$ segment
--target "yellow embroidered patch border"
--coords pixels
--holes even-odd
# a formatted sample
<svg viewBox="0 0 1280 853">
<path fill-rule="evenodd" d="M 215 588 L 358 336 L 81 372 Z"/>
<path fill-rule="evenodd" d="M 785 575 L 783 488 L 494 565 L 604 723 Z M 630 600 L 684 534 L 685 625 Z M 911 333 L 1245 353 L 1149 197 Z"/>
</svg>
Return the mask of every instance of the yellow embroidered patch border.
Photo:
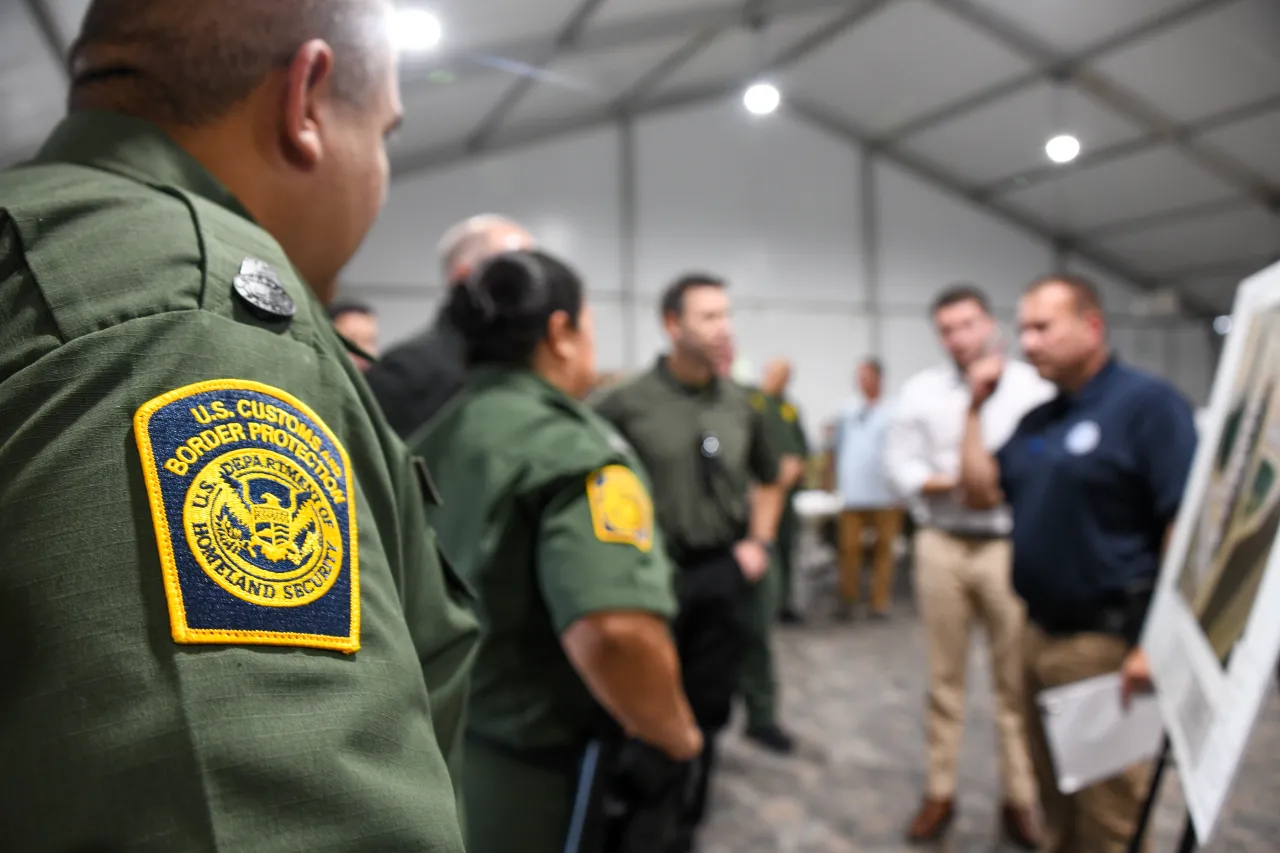
<svg viewBox="0 0 1280 853">
<path fill-rule="evenodd" d="M 622 465 L 610 465 L 588 474 L 586 487 L 595 535 L 602 542 L 632 545 L 646 554 L 652 549 L 654 540 L 654 512 L 651 498 L 646 488 L 634 471 Z"/>
<path fill-rule="evenodd" d="M 146 403 L 135 414 L 134 425 L 157 538 L 173 639 L 179 644 L 263 644 L 354 652 L 359 649 L 360 619 L 357 532 L 350 462 L 345 449 L 315 412 L 285 391 L 255 382 L 223 378 L 177 388 Z"/>
</svg>

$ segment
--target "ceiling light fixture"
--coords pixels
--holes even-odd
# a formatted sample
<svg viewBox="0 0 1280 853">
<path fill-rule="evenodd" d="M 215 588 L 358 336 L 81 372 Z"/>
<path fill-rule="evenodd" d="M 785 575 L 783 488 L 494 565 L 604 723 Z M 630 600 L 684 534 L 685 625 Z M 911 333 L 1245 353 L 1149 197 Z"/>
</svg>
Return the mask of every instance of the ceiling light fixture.
<svg viewBox="0 0 1280 853">
<path fill-rule="evenodd" d="M 413 54 L 425 53 L 434 49 L 439 43 L 442 37 L 442 26 L 437 16 L 424 8 L 407 7 L 395 9 L 391 23 L 393 41 L 402 52 Z"/>
<path fill-rule="evenodd" d="M 1051 161 L 1057 164 L 1066 164 L 1076 159 L 1082 149 L 1079 141 L 1074 135 L 1064 134 L 1052 138 L 1045 144 L 1045 152 Z"/>
<path fill-rule="evenodd" d="M 760 82 L 752 85 L 744 92 L 743 101 L 745 108 L 754 115 L 762 116 L 770 114 L 777 110 L 781 102 L 781 95 L 777 87 L 769 83 Z"/>
</svg>

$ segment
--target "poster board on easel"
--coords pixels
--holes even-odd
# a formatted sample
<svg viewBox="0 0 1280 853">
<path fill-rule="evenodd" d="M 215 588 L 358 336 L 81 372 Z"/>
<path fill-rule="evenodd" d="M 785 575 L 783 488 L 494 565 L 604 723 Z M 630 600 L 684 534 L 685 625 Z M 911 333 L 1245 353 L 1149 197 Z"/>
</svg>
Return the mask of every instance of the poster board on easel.
<svg viewBox="0 0 1280 853">
<path fill-rule="evenodd" d="M 1157 686 L 1158 699 L 1199 843 L 1211 840 L 1264 700 L 1273 687 L 1280 648 L 1280 552 L 1275 542 L 1280 531 L 1280 268 L 1278 264 L 1248 279 L 1238 291 L 1229 334 L 1216 376 L 1199 447 L 1142 639 Z"/>
</svg>

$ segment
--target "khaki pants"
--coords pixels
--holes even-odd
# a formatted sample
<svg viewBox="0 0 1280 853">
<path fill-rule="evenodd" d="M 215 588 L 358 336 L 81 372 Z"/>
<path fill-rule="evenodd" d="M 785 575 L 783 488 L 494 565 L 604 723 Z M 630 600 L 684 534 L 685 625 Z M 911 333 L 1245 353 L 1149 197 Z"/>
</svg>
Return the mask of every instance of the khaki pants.
<svg viewBox="0 0 1280 853">
<path fill-rule="evenodd" d="M 1028 738 L 1046 820 L 1046 853 L 1124 853 L 1135 830 L 1150 779 L 1150 762 L 1138 765 L 1111 779 L 1091 786 L 1069 796 L 1060 794 L 1040 716 L 1034 704 L 1034 696 L 1042 690 L 1119 670 L 1129 649 L 1121 638 L 1102 634 L 1081 634 L 1064 637 L 1050 637 L 1033 623 L 1025 629 L 1024 658 L 1027 699 Z M 1143 848 L 1150 850 L 1150 840 Z"/>
<path fill-rule="evenodd" d="M 864 548 L 864 530 L 869 526 L 875 530 L 875 538 L 870 605 L 872 612 L 887 613 L 891 597 L 894 569 L 893 545 L 902 530 L 903 512 L 900 508 L 885 509 L 845 510 L 839 516 L 839 548 L 841 597 L 847 605 L 859 602 Z"/>
<path fill-rule="evenodd" d="M 930 683 L 926 718 L 929 798 L 946 800 L 955 794 L 958 757 L 964 725 L 965 685 L 971 633 L 975 619 L 983 625 L 991 655 L 1000 755 L 1000 777 L 1005 802 L 1021 807 L 1035 806 L 1034 780 L 1027 751 L 1024 718 L 1022 639 L 1025 612 L 1011 585 L 1011 546 L 1007 540 L 960 538 L 928 527 L 916 533 L 916 593 L 927 636 Z"/>
</svg>

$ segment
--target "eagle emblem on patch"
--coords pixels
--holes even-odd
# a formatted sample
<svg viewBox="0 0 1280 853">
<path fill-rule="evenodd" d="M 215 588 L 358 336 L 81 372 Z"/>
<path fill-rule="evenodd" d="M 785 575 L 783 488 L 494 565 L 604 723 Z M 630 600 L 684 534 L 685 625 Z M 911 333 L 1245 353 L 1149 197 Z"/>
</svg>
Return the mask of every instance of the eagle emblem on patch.
<svg viewBox="0 0 1280 853">
<path fill-rule="evenodd" d="M 646 553 L 652 549 L 654 540 L 654 510 L 649 492 L 634 471 L 622 465 L 610 465 L 592 472 L 587 479 L 587 493 L 595 536 L 603 542 L 631 545 Z"/>
<path fill-rule="evenodd" d="M 280 389 L 243 380 L 218 380 L 182 387 L 151 400 L 139 409 L 133 420 L 159 548 L 173 639 L 182 644 L 268 644 L 353 652 L 359 649 L 359 594 L 356 526 L 349 458 L 341 444 L 312 409 Z"/>
</svg>

